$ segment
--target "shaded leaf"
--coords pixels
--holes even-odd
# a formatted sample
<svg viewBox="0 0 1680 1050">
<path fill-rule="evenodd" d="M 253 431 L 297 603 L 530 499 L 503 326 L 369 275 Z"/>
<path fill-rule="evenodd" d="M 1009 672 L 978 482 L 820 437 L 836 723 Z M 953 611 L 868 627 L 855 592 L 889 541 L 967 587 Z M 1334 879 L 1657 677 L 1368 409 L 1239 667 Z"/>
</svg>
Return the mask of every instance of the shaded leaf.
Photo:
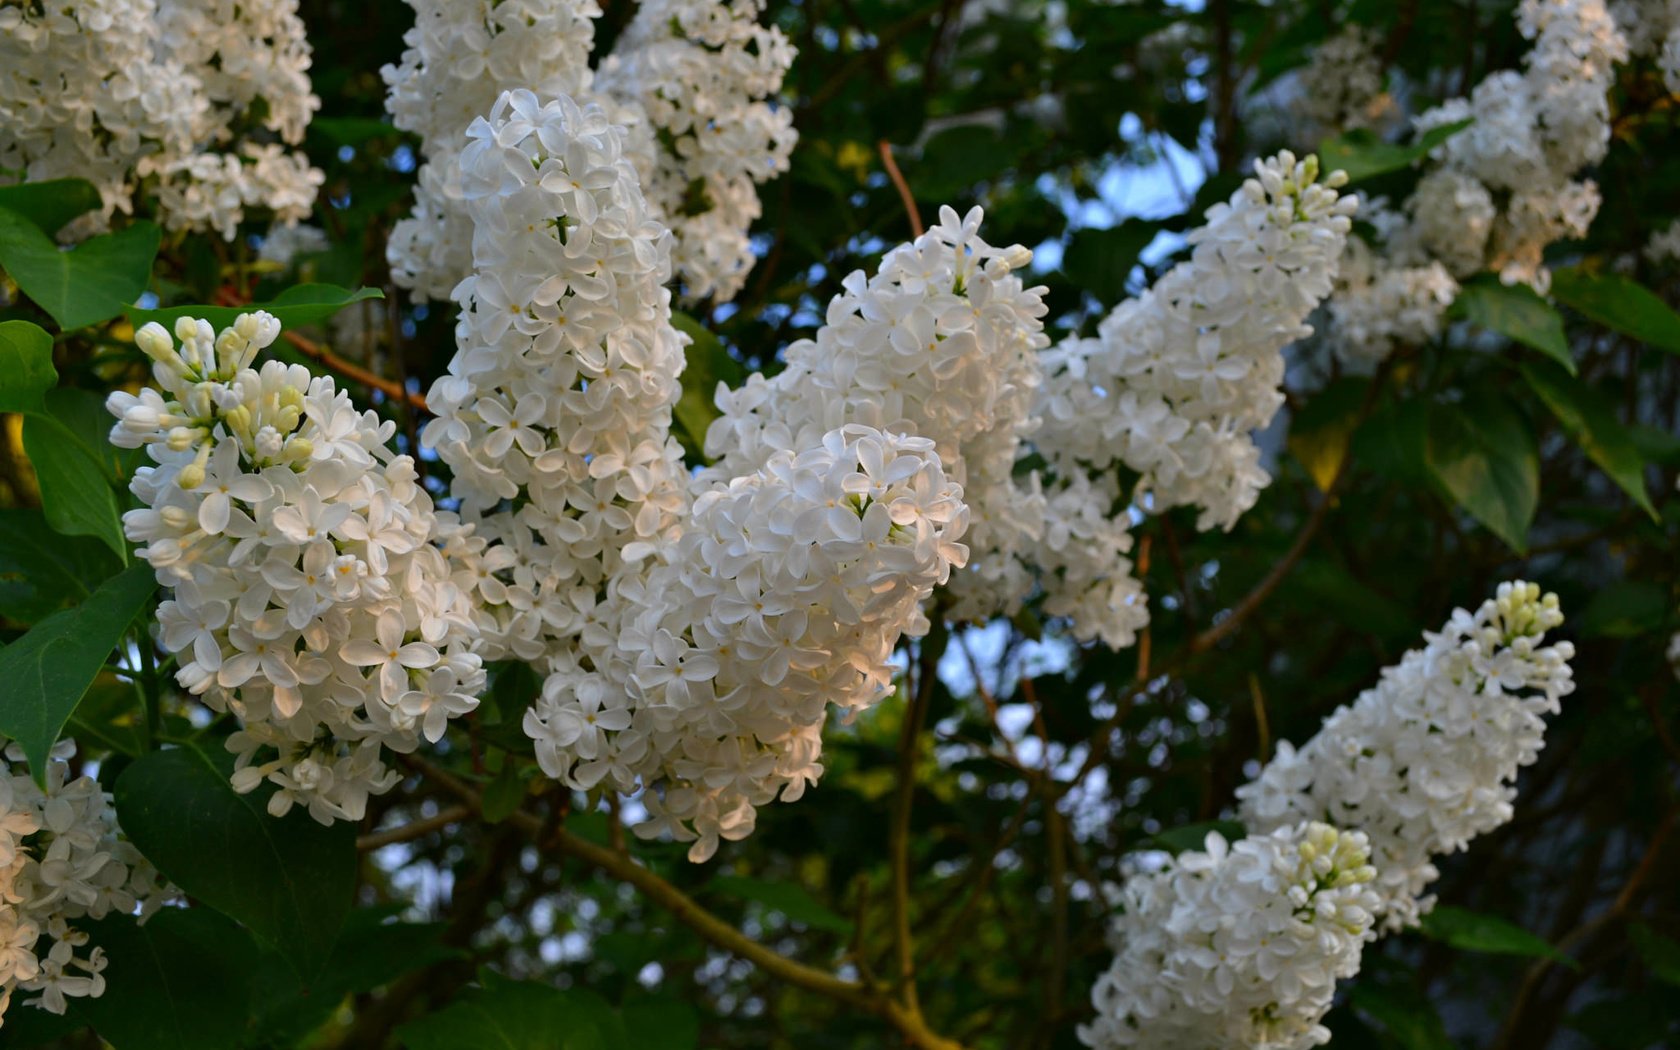
<svg viewBox="0 0 1680 1050">
<path fill-rule="evenodd" d="M 56 531 L 70 535 L 93 536 L 103 542 L 126 563 L 129 549 L 123 534 L 116 496 L 102 462 L 69 427 L 52 416 L 32 413 L 25 418 L 22 444 L 36 473 L 46 520 Z"/>
<path fill-rule="evenodd" d="M 74 1001 L 74 1014 L 90 1023 L 103 1040 L 123 1050 L 224 1050 L 239 1044 L 245 1031 L 251 995 L 250 978 L 257 954 L 248 934 L 225 917 L 205 908 L 164 909 L 141 925 L 125 914 L 85 924 L 91 942 L 107 954 L 106 989 L 102 996 Z"/>
<path fill-rule="evenodd" d="M 1584 636 L 1599 637 L 1634 638 L 1663 627 L 1670 610 L 1667 587 L 1645 580 L 1618 581 L 1596 589 L 1577 622 L 1577 628 Z"/>
<path fill-rule="evenodd" d="M 1501 397 L 1482 395 L 1458 404 L 1440 404 L 1429 406 L 1426 459 L 1434 480 L 1456 502 L 1519 553 L 1526 551 L 1526 536 L 1538 505 L 1539 459 L 1536 443 L 1521 415 Z"/>
<path fill-rule="evenodd" d="M 1439 906 L 1423 918 L 1421 928 L 1425 935 L 1461 950 L 1495 954 L 1505 954 L 1539 958 L 1548 958 L 1574 969 L 1579 969 L 1579 964 L 1573 959 L 1560 953 L 1542 938 L 1516 925 L 1496 916 L 1448 906 Z"/>
<path fill-rule="evenodd" d="M 0 323 L 0 412 L 19 412 L 40 411 L 44 409 L 43 395 L 56 385 L 58 376 L 52 362 L 52 338 L 45 330 L 27 321 L 15 320 Z"/>
<path fill-rule="evenodd" d="M 1204 850 L 1207 835 L 1214 832 L 1220 835 L 1228 842 L 1234 842 L 1245 837 L 1246 829 L 1241 823 L 1227 819 L 1195 823 L 1161 831 L 1143 843 L 1145 848 L 1161 850 L 1175 854 L 1193 850 Z"/>
<path fill-rule="evenodd" d="M 83 746 L 90 743 L 119 754 L 137 757 L 146 750 L 145 711 L 133 685 L 122 681 L 114 675 L 106 674 L 92 684 L 72 714 L 69 723 L 72 734 Z"/>
<path fill-rule="evenodd" d="M 1672 353 L 1680 353 L 1680 316 L 1656 295 L 1633 280 L 1619 275 L 1595 273 L 1576 266 L 1553 271 L 1551 296 L 1595 322 Z"/>
<path fill-rule="evenodd" d="M 24 293 L 66 330 L 94 324 L 117 316 L 146 289 L 161 238 L 157 226 L 149 221 L 137 221 L 119 231 L 87 239 L 71 250 L 62 250 L 27 218 L 0 207 L 0 264 L 10 273 Z"/>
<path fill-rule="evenodd" d="M 315 822 L 300 807 L 277 819 L 266 811 L 266 791 L 237 795 L 228 782 L 234 759 L 223 751 L 212 755 L 195 745 L 143 755 L 119 776 L 115 791 L 117 809 L 126 835 L 165 876 L 194 898 L 241 922 L 260 940 L 278 950 L 302 978 L 311 979 L 325 967 L 351 906 L 357 867 L 354 823 L 340 821 L 328 827 Z"/>
<path fill-rule="evenodd" d="M 1411 989 L 1390 988 L 1359 980 L 1348 987 L 1348 1003 L 1375 1022 L 1405 1050 L 1452 1050 L 1453 1045 L 1438 1014 L 1426 999 Z"/>
<path fill-rule="evenodd" d="M 1644 963 L 1654 976 L 1669 984 L 1680 985 L 1680 943 L 1662 936 L 1643 923 L 1636 922 L 1629 925 L 1629 936 Z"/>
<path fill-rule="evenodd" d="M 302 284 L 288 288 L 269 302 L 232 307 L 201 305 L 188 305 L 157 309 L 126 308 L 127 315 L 136 327 L 155 321 L 171 331 L 176 320 L 182 317 L 191 317 L 205 320 L 218 330 L 231 325 L 239 315 L 258 310 L 265 311 L 275 316 L 286 329 L 323 321 L 348 305 L 371 299 L 384 299 L 383 292 L 376 288 L 364 287 L 354 291 L 329 284 Z"/>
<path fill-rule="evenodd" d="M 309 122 L 309 134 L 321 136 L 336 146 L 358 146 L 371 139 L 388 136 L 403 135 L 401 131 L 389 122 L 374 117 L 318 117 Z"/>
<path fill-rule="evenodd" d="M 1061 270 L 1070 282 L 1091 294 L 1105 306 L 1113 306 L 1126 297 L 1126 282 L 1142 252 L 1156 236 L 1157 225 L 1138 219 L 1129 219 L 1109 229 L 1082 229 L 1074 232 L 1064 253 Z"/>
<path fill-rule="evenodd" d="M 278 954 L 268 955 L 259 964 L 259 980 L 266 991 L 257 1005 L 256 1029 L 278 1041 L 296 1041 L 326 1022 L 347 996 L 380 989 L 404 974 L 450 960 L 466 958 L 466 952 L 442 943 L 443 923 L 409 923 L 390 921 L 387 909 L 361 908 L 352 911 L 322 973 L 307 981 L 300 981 Z"/>
<path fill-rule="evenodd" d="M 1345 171 L 1351 184 L 1404 168 L 1423 158 L 1433 149 L 1470 125 L 1472 121 L 1467 119 L 1432 129 L 1408 147 L 1387 143 L 1368 129 L 1356 129 L 1322 142 L 1317 151 L 1324 172 Z"/>
<path fill-rule="evenodd" d="M 802 886 L 791 882 L 763 880 L 744 876 L 722 875 L 713 878 L 708 884 L 709 891 L 726 896 L 757 903 L 786 917 L 790 922 L 849 936 L 855 927 L 851 921 L 822 905 Z"/>
<path fill-rule="evenodd" d="M 408 1050 L 618 1050 L 628 1045 L 628 1035 L 618 1014 L 601 997 L 582 989 L 565 990 L 529 982 L 516 982 L 481 972 L 484 987 L 469 989 L 446 1008 L 399 1027 L 397 1039 Z"/>
<path fill-rule="evenodd" d="M 0 209 L 9 210 L 27 219 L 48 237 L 54 236 L 68 222 L 90 211 L 100 208 L 103 203 L 97 188 L 87 180 L 70 178 L 25 183 L 0 187 Z"/>
<path fill-rule="evenodd" d="M 682 395 L 673 410 L 674 418 L 686 433 L 693 450 L 698 453 L 703 450 L 706 432 L 710 424 L 718 415 L 714 399 L 717 385 L 721 382 L 731 387 L 738 386 L 744 377 L 744 369 L 729 353 L 717 336 L 690 315 L 673 310 L 673 325 L 689 336 L 692 341 L 685 352 L 685 366 L 681 375 Z"/>
<path fill-rule="evenodd" d="M 0 508 L 0 617 L 16 623 L 33 624 L 59 609 L 87 598 L 98 584 L 121 569 L 121 563 L 105 545 L 91 538 L 62 535 L 51 530 L 42 511 L 32 508 Z"/>
<path fill-rule="evenodd" d="M 1353 434 L 1357 427 L 1369 384 L 1366 379 L 1346 378 L 1333 382 L 1315 394 L 1291 419 L 1288 437 L 1288 449 L 1301 461 L 1321 491 L 1328 491 L 1345 461 Z"/>
<path fill-rule="evenodd" d="M 1524 284 L 1506 285 L 1490 275 L 1465 282 L 1453 306 L 1453 313 L 1479 326 L 1498 333 L 1549 356 L 1572 375 L 1577 371 L 1565 335 L 1562 318 L 1557 310 Z"/>
<path fill-rule="evenodd" d="M 0 651 L 0 683 L 4 683 L 5 702 L 0 704 L 0 734 L 17 740 L 23 748 L 35 779 L 41 781 L 51 746 L 129 626 L 147 604 L 156 586 L 150 565 L 137 565 L 106 581 L 90 597 L 75 608 L 58 612 L 37 624 L 20 639 Z"/>
<path fill-rule="evenodd" d="M 1646 490 L 1643 459 L 1631 435 L 1618 419 L 1613 404 L 1600 391 L 1549 366 L 1534 363 L 1522 367 L 1522 375 L 1584 452 L 1655 521 L 1658 516 Z"/>
<path fill-rule="evenodd" d="M 1568 1026 L 1585 1035 L 1595 1050 L 1669 1050 L 1673 1045 L 1669 1038 L 1673 1027 L 1674 1015 L 1670 993 L 1656 991 L 1643 994 L 1620 995 L 1590 1003 L 1568 1018 Z"/>
<path fill-rule="evenodd" d="M 626 1002 L 622 1010 L 628 1039 L 625 1050 L 698 1050 L 700 1037 L 700 1019 L 693 1006 L 670 995 Z"/>
</svg>

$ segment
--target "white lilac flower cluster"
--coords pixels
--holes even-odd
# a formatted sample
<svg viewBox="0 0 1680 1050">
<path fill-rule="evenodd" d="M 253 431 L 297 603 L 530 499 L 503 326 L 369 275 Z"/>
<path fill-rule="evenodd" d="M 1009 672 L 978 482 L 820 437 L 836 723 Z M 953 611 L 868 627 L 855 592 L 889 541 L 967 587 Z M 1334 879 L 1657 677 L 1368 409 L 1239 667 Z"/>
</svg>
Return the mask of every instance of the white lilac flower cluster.
<svg viewBox="0 0 1680 1050">
<path fill-rule="evenodd" d="M 1117 956 L 1092 989 L 1097 1018 L 1078 1030 L 1082 1043 L 1095 1049 L 1209 1047 L 1297 1050 L 1329 1042 L 1330 1033 L 1320 1022 L 1330 1008 L 1337 980 L 1357 974 L 1364 943 L 1371 939 L 1377 896 L 1366 836 L 1312 821 L 1227 843 L 1218 833 L 1209 833 L 1203 851 L 1186 851 L 1157 872 L 1133 874 L 1120 890 L 1122 908 L 1109 931 Z"/>
<path fill-rule="evenodd" d="M 410 753 L 422 739 L 439 740 L 449 718 L 472 710 L 485 682 L 469 608 L 433 538 L 436 527 L 431 500 L 419 483 L 413 460 L 387 449 L 395 426 L 371 412 L 358 413 L 332 380 L 274 360 L 255 368 L 255 356 L 279 335 L 280 323 L 267 313 L 244 313 L 218 334 L 207 321 L 183 318 L 175 324 L 176 344 L 159 324 L 149 323 L 136 334 L 136 343 L 152 360 L 157 388 L 112 393 L 106 406 L 118 418 L 110 439 L 118 447 L 145 447 L 157 466 L 138 469 L 130 488 L 145 506 L 124 515 L 124 530 L 172 596 L 158 607 L 159 641 L 179 658 L 178 683 L 218 711 L 232 711 L 242 724 L 227 744 L 237 755 L 233 786 L 244 793 L 266 780 L 278 786 L 268 806 L 278 816 L 300 803 L 320 822 L 361 819 L 368 795 L 389 789 L 400 777 L 383 761 L 382 748 Z"/>
<path fill-rule="evenodd" d="M 1420 182 L 1400 214 L 1388 213 L 1381 251 L 1346 267 L 1331 306 L 1337 350 L 1353 362 L 1373 362 L 1387 355 L 1396 344 L 1431 339 L 1438 333 L 1442 313 L 1457 293 L 1457 280 L 1491 269 L 1507 284 L 1525 283 L 1544 294 L 1551 281 L 1542 259 L 1545 248 L 1563 238 L 1584 236 L 1601 203 L 1597 185 L 1576 175 L 1604 158 L 1610 135 L 1608 97 L 1616 63 L 1627 60 L 1629 45 L 1603 0 L 1522 0 L 1517 12 L 1518 31 L 1534 42 L 1521 71 L 1505 70 L 1488 75 L 1467 98 L 1452 99 L 1415 119 L 1417 134 L 1467 120 L 1473 122 L 1432 152 L 1433 167 Z"/>
<path fill-rule="evenodd" d="M 532 92 L 514 90 L 472 125 L 459 161 L 476 271 L 458 284 L 457 352 L 427 397 L 434 415 L 421 437 L 453 471 L 452 495 L 460 501 L 460 523 L 443 515 L 445 543 L 462 589 L 474 597 L 486 659 L 542 661 L 573 649 L 598 621 L 606 584 L 676 528 L 687 494 L 680 447 L 669 436 L 671 409 L 680 393 L 684 338 L 670 323 L 670 233 L 652 217 L 623 151 L 623 136 L 598 106 L 581 107 L 565 96 L 543 106 Z"/>
<path fill-rule="evenodd" d="M 1380 683 L 1328 717 L 1320 733 L 1298 750 L 1283 742 L 1255 781 L 1236 790 L 1248 837 L 1229 847 L 1218 835 L 1209 835 L 1205 851 L 1186 852 L 1160 870 L 1134 872 L 1121 887 L 1111 934 L 1117 958 L 1092 991 L 1098 1018 L 1079 1033 L 1091 1048 L 1211 1046 L 1301 1048 L 1329 1041 L 1320 1020 L 1330 1007 L 1336 980 L 1356 974 L 1364 942 L 1414 924 L 1434 901 L 1421 895 L 1438 874 L 1430 860 L 1511 819 L 1517 769 L 1533 761 L 1543 745 L 1544 719 L 1572 689 L 1569 642 L 1542 647 L 1543 634 L 1563 621 L 1556 598 L 1528 582 L 1507 582 L 1473 613 L 1457 609 L 1441 633 L 1425 633 L 1426 644 L 1383 672 Z"/>
<path fill-rule="evenodd" d="M 1283 347 L 1311 333 L 1304 320 L 1330 292 L 1357 202 L 1335 191 L 1346 179 L 1339 171 L 1320 182 L 1316 157 L 1298 161 L 1286 152 L 1261 163 L 1230 201 L 1208 210 L 1205 224 L 1188 235 L 1192 254 L 1141 296 L 1123 302 L 1101 322 L 1098 337 L 1063 341 L 1045 355 L 1046 376 L 1038 409 L 1043 421 L 1032 441 L 1063 477 L 1122 466 L 1141 475 L 1134 501 L 1154 512 L 1185 505 L 1200 508 L 1199 528 L 1230 528 L 1269 481 L 1251 432 L 1268 424 L 1282 403 Z"/>
<path fill-rule="evenodd" d="M 75 236 L 93 232 L 116 211 L 131 212 L 137 197 L 154 199 L 161 220 L 171 229 L 214 230 L 230 241 L 248 209 L 263 209 L 285 224 L 307 215 L 323 178 L 297 147 L 318 104 L 307 74 L 311 56 L 293 0 L 80 0 L 73 3 L 0 5 L 0 129 L 0 169 L 18 170 L 30 181 L 72 177 L 89 179 L 101 191 L 101 214 L 71 228 Z"/>
<path fill-rule="evenodd" d="M 1654 59 L 1666 89 L 1672 94 L 1680 94 L 1680 0 L 1612 0 L 1610 10 L 1627 41 L 1630 57 L 1642 59 Z"/>
<path fill-rule="evenodd" d="M 1298 77 L 1299 94 L 1293 99 L 1293 109 L 1306 122 L 1309 136 L 1376 126 L 1392 113 L 1395 101 L 1385 89 L 1383 64 L 1379 49 L 1382 37 L 1372 28 L 1349 24 L 1340 32 L 1326 39 L 1315 51 L 1310 62 Z"/>
<path fill-rule="evenodd" d="M 1369 835 L 1383 928 L 1392 930 L 1415 924 L 1434 902 L 1423 891 L 1438 876 L 1431 857 L 1464 849 L 1470 840 L 1511 820 L 1518 768 L 1533 762 L 1543 746 L 1544 715 L 1558 712 L 1560 698 L 1573 691 L 1570 642 L 1541 645 L 1545 632 L 1563 622 L 1556 595 L 1543 595 L 1535 584 L 1518 581 L 1503 585 L 1473 613 L 1458 609 L 1440 633 L 1425 633 L 1425 648 L 1408 652 L 1399 665 L 1385 669 L 1379 684 L 1328 717 L 1319 733 L 1297 750 L 1283 742 L 1254 782 L 1237 789 L 1243 823 L 1258 834 L 1311 818 Z"/>
<path fill-rule="evenodd" d="M 440 515 L 440 531 L 461 588 L 474 596 L 484 654 L 535 662 L 546 680 L 524 721 L 544 772 L 573 788 L 643 793 L 650 819 L 636 830 L 695 842 L 690 856 L 703 861 L 721 840 L 750 834 L 758 806 L 797 795 L 820 775 L 821 729 L 830 702 L 851 712 L 890 692 L 890 656 L 903 632 L 928 629 L 919 606 L 964 556 L 961 489 L 945 477 L 932 441 L 842 419 L 735 469 L 689 478 L 669 429 L 686 339 L 670 324 L 671 237 L 643 198 L 619 128 L 600 107 L 515 90 L 472 126 L 459 163 L 476 271 L 459 285 L 458 354 L 428 397 L 435 412 L 423 438 L 454 471 L 460 516 Z"/>
<path fill-rule="evenodd" d="M 459 160 L 468 126 L 489 110 L 503 91 L 524 87 L 546 98 L 581 94 L 590 82 L 589 54 L 593 47 L 594 20 L 601 12 L 595 0 L 512 0 L 492 5 L 430 0 L 410 0 L 417 21 L 404 35 L 405 50 L 399 63 L 381 69 L 389 90 L 386 104 L 396 126 L 419 135 L 424 160 L 418 170 L 413 213 L 395 225 L 386 247 L 394 281 L 425 298 L 444 299 L 472 268 L 472 225 L 463 205 Z"/>
<path fill-rule="evenodd" d="M 694 840 L 689 859 L 702 862 L 713 854 L 720 839 L 739 840 L 754 830 L 757 808 L 774 800 L 795 801 L 821 776 L 822 732 L 831 704 L 848 718 L 892 693 L 892 655 L 901 637 L 929 630 L 922 606 L 968 553 L 959 542 L 968 517 L 960 487 L 947 480 L 931 441 L 851 423 L 828 433 L 813 447 L 775 453 L 759 470 L 698 493 L 679 540 L 662 551 L 644 574 L 619 581 L 621 620 L 608 626 L 610 643 L 585 648 L 595 667 L 558 664 L 524 722 L 545 772 L 580 788 L 604 781 L 621 792 L 649 785 L 642 799 L 651 817 L 634 830 L 643 837 L 667 833 L 679 841 Z"/>
<path fill-rule="evenodd" d="M 706 435 L 705 450 L 717 463 L 702 475 L 716 480 L 756 470 L 778 449 L 811 447 L 826 432 L 845 423 L 858 422 L 886 431 L 914 434 L 933 442 L 944 470 L 961 488 L 974 517 L 968 541 L 975 561 L 954 585 L 961 589 L 970 574 L 1023 591 L 1032 585 L 1014 556 L 1030 536 L 1043 536 L 1046 507 L 1042 495 L 1022 489 L 1011 477 L 1025 435 L 1036 425 L 1030 413 L 1040 377 L 1039 352 L 1049 341 L 1042 333 L 1043 287 L 1026 288 L 1018 273 L 1031 257 L 1023 247 L 994 248 L 978 237 L 983 213 L 977 207 L 962 217 L 945 207 L 939 222 L 910 244 L 889 250 L 873 278 L 860 271 L 847 275 L 815 338 L 798 341 L 785 349 L 785 369 L 769 379 L 755 373 L 738 390 L 717 392 L 719 414 Z M 960 598 L 956 618 L 978 617 Z"/>
<path fill-rule="evenodd" d="M 650 0 L 639 5 L 635 16 L 601 66 L 595 88 L 631 112 L 632 155 L 646 195 L 658 215 L 674 233 L 673 263 L 689 297 L 727 301 L 739 291 L 753 262 L 747 231 L 762 212 L 756 187 L 786 171 L 795 138 L 791 109 L 769 105 L 792 62 L 794 50 L 779 29 L 758 24 L 764 0 Z"/>
<path fill-rule="evenodd" d="M 70 997 L 97 997 L 104 992 L 106 957 L 74 923 L 85 919 L 98 920 L 109 914 L 151 913 L 175 893 L 127 840 L 121 838 L 110 796 L 91 776 L 70 777 L 68 761 L 75 753 L 74 741 L 61 741 L 52 749 L 42 789 L 29 774 L 21 748 L 0 740 L 5 755 L 0 761 L 0 1019 L 4 1016 L 14 991 L 38 994 L 27 1003 L 63 1015 Z"/>
<path fill-rule="evenodd" d="M 467 127 L 507 90 L 530 90 L 544 102 L 564 96 L 603 107 L 612 122 L 627 128 L 626 152 L 639 173 L 652 215 L 675 233 L 676 270 L 689 296 L 726 300 L 739 291 L 751 262 L 746 230 L 761 212 L 756 186 L 785 170 L 794 139 L 790 111 L 771 105 L 794 54 L 780 30 L 757 25 L 762 0 L 660 0 L 642 5 L 596 73 L 590 67 L 595 20 L 602 13 L 595 0 L 512 0 L 492 5 L 410 0 L 417 16 L 400 63 L 382 70 L 389 88 L 388 107 L 397 126 L 421 135 L 423 157 L 412 215 L 398 224 L 387 247 L 394 278 L 421 298 L 445 298 L 472 269 L 471 230 L 458 163 Z"/>
</svg>

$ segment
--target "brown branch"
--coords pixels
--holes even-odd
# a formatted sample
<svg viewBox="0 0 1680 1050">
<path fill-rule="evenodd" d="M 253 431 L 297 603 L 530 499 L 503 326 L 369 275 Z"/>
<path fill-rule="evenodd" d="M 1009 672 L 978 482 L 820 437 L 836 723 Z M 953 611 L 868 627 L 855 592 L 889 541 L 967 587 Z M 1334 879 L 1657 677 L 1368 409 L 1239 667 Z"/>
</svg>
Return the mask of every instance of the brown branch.
<svg viewBox="0 0 1680 1050">
<path fill-rule="evenodd" d="M 1639 892 L 1650 876 L 1674 826 L 1677 810 L 1671 807 L 1659 823 L 1643 856 L 1609 908 L 1586 920 L 1557 942 L 1555 956 L 1546 956 L 1535 961 L 1528 970 L 1507 1014 L 1500 1033 L 1493 1045 L 1501 1049 L 1522 1045 L 1517 1040 L 1518 1028 L 1541 984 L 1552 969 L 1558 956 L 1565 956 L 1579 944 L 1602 929 L 1632 912 Z"/>
<path fill-rule="evenodd" d="M 892 891 L 893 941 L 897 965 L 897 976 L 903 1007 L 912 1017 L 920 1018 L 921 1013 L 915 978 L 914 944 L 910 918 L 910 826 L 915 790 L 915 771 L 920 752 L 919 739 L 937 681 L 937 664 L 944 648 L 945 632 L 937 628 L 923 640 L 919 655 L 915 685 L 905 712 L 899 747 L 898 779 L 889 831 L 888 848 Z"/>
<path fill-rule="evenodd" d="M 353 380 L 422 411 L 428 410 L 423 395 L 407 391 L 402 384 L 379 375 L 334 353 L 330 350 L 290 330 L 281 332 L 282 338 L 300 353 Z M 237 307 L 249 304 L 244 298 L 230 289 L 223 288 L 216 295 L 217 305 Z"/>
<path fill-rule="evenodd" d="M 880 986 L 851 981 L 789 958 L 756 941 L 708 911 L 682 891 L 635 861 L 631 855 L 619 853 L 578 836 L 561 825 L 550 828 L 538 815 L 518 809 L 507 817 L 507 822 L 570 855 L 636 888 L 643 896 L 672 914 L 675 919 L 714 945 L 748 961 L 786 983 L 865 1010 L 893 1025 L 903 1036 L 907 1045 L 918 1050 L 963 1050 L 962 1046 L 929 1030 L 919 1015 L 911 1013 Z M 411 758 L 408 764 L 476 810 L 482 806 L 479 792 L 460 778 L 425 761 Z"/>
<path fill-rule="evenodd" d="M 878 148 L 886 170 L 900 196 L 909 220 L 913 236 L 919 238 L 925 231 L 912 191 L 896 163 L 890 142 L 884 138 L 878 141 Z"/>
<path fill-rule="evenodd" d="M 433 816 L 413 821 L 407 824 L 359 836 L 355 839 L 357 849 L 364 852 L 378 849 L 384 846 L 407 841 L 418 838 L 470 817 L 474 811 L 466 805 L 456 805 L 441 811 Z"/>
</svg>

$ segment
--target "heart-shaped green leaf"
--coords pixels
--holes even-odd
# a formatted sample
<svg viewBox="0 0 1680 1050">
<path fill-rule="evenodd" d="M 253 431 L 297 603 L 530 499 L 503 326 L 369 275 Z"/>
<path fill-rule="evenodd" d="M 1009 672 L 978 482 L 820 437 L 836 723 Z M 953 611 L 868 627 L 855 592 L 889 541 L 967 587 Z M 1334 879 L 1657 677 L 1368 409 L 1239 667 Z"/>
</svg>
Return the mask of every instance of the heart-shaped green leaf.
<svg viewBox="0 0 1680 1050">
<path fill-rule="evenodd" d="M 102 996 L 74 1001 L 76 1016 L 89 1022 L 104 1042 L 128 1050 L 218 1050 L 241 1045 L 249 1013 L 251 975 L 258 955 L 249 935 L 232 922 L 208 908 L 166 909 L 141 925 L 128 915 L 115 914 L 85 925 L 91 942 L 106 954 L 106 988 Z"/>
<path fill-rule="evenodd" d="M 212 740 L 213 753 L 195 745 L 145 754 L 123 771 L 115 786 L 116 807 L 124 830 L 144 855 L 167 877 L 190 896 L 241 922 L 261 941 L 273 946 L 305 981 L 314 979 L 327 963 L 352 904 L 357 866 L 354 823 L 343 822 L 323 827 L 299 808 L 278 819 L 266 812 L 267 790 L 238 795 L 229 783 L 234 760 Z"/>
<path fill-rule="evenodd" d="M 73 249 L 63 250 L 26 218 L 6 209 L 0 209 L 0 263 L 13 277 L 25 294 L 67 331 L 116 317 L 145 290 L 161 239 L 157 226 L 141 220 L 119 231 L 88 239 Z"/>
<path fill-rule="evenodd" d="M 36 780 L 43 778 L 48 753 L 63 727 L 131 623 L 148 602 L 156 585 L 150 565 L 137 565 L 107 580 L 85 601 L 73 609 L 61 611 L 36 624 L 27 634 L 0 652 L 0 683 L 4 683 L 5 699 L 0 705 L 0 733 L 20 742 Z"/>
</svg>

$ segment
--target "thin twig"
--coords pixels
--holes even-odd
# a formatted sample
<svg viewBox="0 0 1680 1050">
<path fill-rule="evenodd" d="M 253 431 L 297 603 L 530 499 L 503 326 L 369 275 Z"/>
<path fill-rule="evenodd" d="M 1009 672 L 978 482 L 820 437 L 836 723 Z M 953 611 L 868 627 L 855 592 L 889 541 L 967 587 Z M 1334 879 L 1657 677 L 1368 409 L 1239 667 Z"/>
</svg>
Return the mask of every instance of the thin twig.
<svg viewBox="0 0 1680 1050">
<path fill-rule="evenodd" d="M 639 863 L 629 854 L 622 854 L 576 835 L 561 825 L 550 829 L 540 816 L 518 809 L 508 816 L 505 822 L 551 843 L 561 851 L 630 885 L 710 943 L 748 961 L 786 983 L 860 1008 L 892 1024 L 915 1050 L 963 1050 L 962 1046 L 929 1030 L 919 1015 L 911 1014 L 882 987 L 848 980 L 789 958 L 756 941 L 711 913 L 682 891 Z M 461 778 L 423 760 L 410 757 L 406 763 L 474 809 L 481 807 L 481 794 Z"/>
<path fill-rule="evenodd" d="M 919 238 L 925 231 L 914 197 L 908 184 L 896 163 L 890 142 L 884 138 L 878 141 L 878 148 L 888 175 L 897 189 L 907 214 L 913 236 Z"/>
<path fill-rule="evenodd" d="M 428 410 L 423 395 L 407 391 L 402 384 L 379 375 L 341 357 L 330 350 L 290 330 L 281 332 L 282 338 L 300 353 L 370 388 L 378 390 L 394 400 L 399 400 L 421 411 Z M 240 296 L 225 287 L 216 295 L 217 305 L 237 307 L 248 304 Z"/>
<path fill-rule="evenodd" d="M 364 852 L 376 850 L 385 846 L 418 838 L 470 817 L 474 811 L 466 805 L 455 805 L 443 810 L 431 817 L 421 819 L 399 826 L 359 836 L 355 839 L 357 849 Z"/>
</svg>

